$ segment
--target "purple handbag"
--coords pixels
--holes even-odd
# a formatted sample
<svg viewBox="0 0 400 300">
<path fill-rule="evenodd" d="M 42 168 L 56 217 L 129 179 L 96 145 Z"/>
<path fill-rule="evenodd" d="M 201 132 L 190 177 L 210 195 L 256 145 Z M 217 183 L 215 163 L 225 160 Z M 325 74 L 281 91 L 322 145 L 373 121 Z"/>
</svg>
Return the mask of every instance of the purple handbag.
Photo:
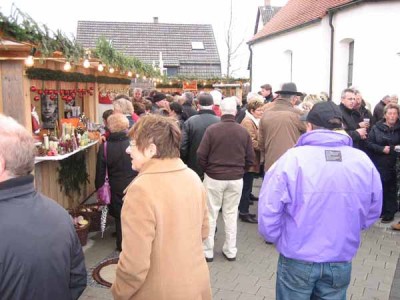
<svg viewBox="0 0 400 300">
<path fill-rule="evenodd" d="M 109 182 L 108 174 L 107 159 L 107 142 L 105 142 L 104 145 L 104 155 L 106 166 L 106 170 L 105 181 L 104 183 L 97 191 L 98 202 L 102 205 L 109 205 L 111 202 L 111 190 Z"/>
</svg>

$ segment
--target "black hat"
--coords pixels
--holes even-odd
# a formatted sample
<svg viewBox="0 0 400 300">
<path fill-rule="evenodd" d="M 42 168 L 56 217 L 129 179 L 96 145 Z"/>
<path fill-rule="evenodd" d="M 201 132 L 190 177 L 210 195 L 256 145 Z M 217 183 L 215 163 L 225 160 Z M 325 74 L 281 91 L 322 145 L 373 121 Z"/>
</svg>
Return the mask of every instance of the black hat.
<svg viewBox="0 0 400 300">
<path fill-rule="evenodd" d="M 162 93 L 158 92 L 156 93 L 155 93 L 152 99 L 152 102 L 155 103 L 160 101 L 166 99 L 166 95 Z"/>
<path fill-rule="evenodd" d="M 325 102 L 320 102 L 314 105 L 308 114 L 307 113 L 306 121 L 318 126 L 328 129 L 333 129 L 342 128 L 342 114 L 339 107 L 331 101 Z M 339 119 L 341 123 L 337 122 L 329 122 L 333 119 Z"/>
<path fill-rule="evenodd" d="M 280 91 L 276 91 L 276 94 L 288 95 L 292 95 L 303 96 L 303 93 L 297 91 L 297 88 L 295 83 L 290 82 L 288 83 L 284 83 L 282 86 Z"/>
<path fill-rule="evenodd" d="M 198 97 L 198 101 L 199 105 L 203 107 L 212 106 L 214 103 L 212 95 L 208 93 L 201 93 Z"/>
</svg>

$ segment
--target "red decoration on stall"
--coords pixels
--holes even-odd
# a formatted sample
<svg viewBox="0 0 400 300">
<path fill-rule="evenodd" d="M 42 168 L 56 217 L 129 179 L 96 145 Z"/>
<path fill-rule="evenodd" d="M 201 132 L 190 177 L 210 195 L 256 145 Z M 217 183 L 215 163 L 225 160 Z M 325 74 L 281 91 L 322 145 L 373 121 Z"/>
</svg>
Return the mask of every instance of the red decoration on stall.
<svg viewBox="0 0 400 300">
<path fill-rule="evenodd" d="M 34 101 L 36 101 L 36 102 L 40 100 L 40 97 L 38 96 L 34 96 Z"/>
<path fill-rule="evenodd" d="M 36 92 L 36 90 L 37 90 L 35 86 L 31 86 L 30 89 L 31 92 Z"/>
<path fill-rule="evenodd" d="M 101 92 L 98 97 L 99 97 L 99 103 L 102 104 L 112 104 L 112 101 L 110 97 L 109 98 L 110 94 L 109 93 Z M 93 95 L 93 93 L 91 92 L 88 94 Z"/>
</svg>

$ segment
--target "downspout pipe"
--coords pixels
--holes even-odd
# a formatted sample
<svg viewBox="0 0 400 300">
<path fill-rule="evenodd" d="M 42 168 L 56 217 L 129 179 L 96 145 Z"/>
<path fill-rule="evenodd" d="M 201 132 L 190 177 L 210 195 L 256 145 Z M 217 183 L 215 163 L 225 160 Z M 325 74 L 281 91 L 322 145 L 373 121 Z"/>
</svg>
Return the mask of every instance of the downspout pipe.
<svg viewBox="0 0 400 300">
<path fill-rule="evenodd" d="M 251 45 L 249 43 L 248 48 L 249 46 L 250 56 L 249 72 L 250 87 L 249 91 L 252 91 L 252 64 L 253 64 L 252 61 L 253 54 Z"/>
<path fill-rule="evenodd" d="M 329 11 L 329 25 L 331 29 L 331 33 L 330 50 L 330 66 L 329 85 L 329 98 L 332 102 L 333 84 L 333 73 L 334 53 L 334 37 L 335 29 L 333 25 L 333 17 L 334 13 L 333 11 Z"/>
</svg>

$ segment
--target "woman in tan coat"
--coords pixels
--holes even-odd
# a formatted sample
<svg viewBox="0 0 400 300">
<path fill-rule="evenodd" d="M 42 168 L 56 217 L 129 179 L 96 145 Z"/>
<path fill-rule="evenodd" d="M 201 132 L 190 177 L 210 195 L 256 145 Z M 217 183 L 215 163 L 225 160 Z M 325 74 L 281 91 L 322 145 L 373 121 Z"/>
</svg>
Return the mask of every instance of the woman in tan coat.
<svg viewBox="0 0 400 300">
<path fill-rule="evenodd" d="M 259 173 L 260 169 L 260 150 L 258 142 L 258 130 L 259 122 L 262 116 L 263 112 L 263 107 L 264 103 L 257 98 L 248 100 L 250 101 L 247 106 L 246 115 L 241 124 L 245 128 L 246 128 L 250 135 L 252 140 L 252 143 L 255 154 L 255 159 L 254 163 L 244 175 L 243 178 L 243 184 L 242 193 L 239 205 L 239 217 L 243 222 L 252 223 L 257 223 L 256 215 L 249 213 L 250 195 L 252 191 L 252 187 L 255 173 Z"/>
<path fill-rule="evenodd" d="M 208 235 L 208 217 L 205 190 L 198 176 L 179 159 L 180 131 L 176 123 L 168 118 L 157 115 L 150 115 L 141 118 L 128 133 L 131 143 L 127 150 L 131 156 L 133 169 L 140 172 L 127 188 L 122 213 L 123 250 L 120 257 L 116 273 L 116 279 L 112 287 L 112 292 L 115 299 L 178 300 L 199 299 L 211 299 L 209 272 L 203 253 L 202 242 Z"/>
</svg>

